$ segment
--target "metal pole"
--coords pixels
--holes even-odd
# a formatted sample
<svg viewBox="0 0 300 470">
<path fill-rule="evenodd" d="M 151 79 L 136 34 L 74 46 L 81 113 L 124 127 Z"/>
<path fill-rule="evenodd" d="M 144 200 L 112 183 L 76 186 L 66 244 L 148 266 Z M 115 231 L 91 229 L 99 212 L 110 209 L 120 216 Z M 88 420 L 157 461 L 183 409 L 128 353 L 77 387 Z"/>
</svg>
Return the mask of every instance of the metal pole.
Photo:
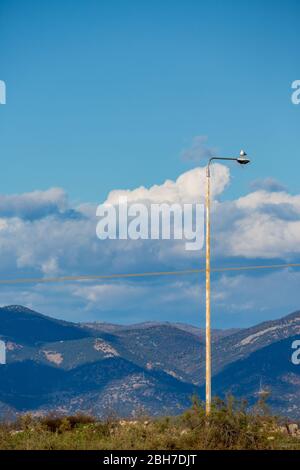
<svg viewBox="0 0 300 470">
<path fill-rule="evenodd" d="M 242 150 L 238 158 L 228 157 L 213 157 L 209 159 L 206 171 L 206 415 L 209 416 L 211 411 L 211 308 L 211 296 L 210 275 L 211 271 L 210 266 L 210 165 L 213 160 L 218 160 L 235 161 L 241 164 L 247 164 L 251 161 L 247 158 L 247 154 Z"/>
<path fill-rule="evenodd" d="M 206 415 L 208 416 L 211 411 L 211 323 L 210 300 L 210 168 L 209 163 L 207 167 L 206 178 Z"/>
</svg>

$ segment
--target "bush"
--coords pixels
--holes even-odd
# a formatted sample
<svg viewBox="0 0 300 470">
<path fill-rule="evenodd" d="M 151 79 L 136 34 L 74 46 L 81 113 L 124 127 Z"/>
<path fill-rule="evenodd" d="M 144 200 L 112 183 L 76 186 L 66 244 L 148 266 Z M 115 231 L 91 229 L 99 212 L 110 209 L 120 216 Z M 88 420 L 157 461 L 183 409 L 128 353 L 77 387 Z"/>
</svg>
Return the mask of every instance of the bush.
<svg viewBox="0 0 300 470">
<path fill-rule="evenodd" d="M 69 416 L 65 416 L 65 417 L 57 415 L 50 414 L 40 419 L 40 423 L 48 430 L 51 432 L 58 432 L 62 433 L 62 432 L 71 430 L 81 425 L 86 425 L 91 424 L 96 422 L 95 418 L 87 415 L 82 414 L 78 414 Z"/>
<path fill-rule="evenodd" d="M 53 414 L 40 418 L 33 417 L 29 414 L 22 415 L 16 423 L 6 423 L 0 424 L 0 449 L 55 449 L 136 450 L 140 449 L 153 450 L 186 450 L 265 449 L 300 449 L 300 439 L 282 432 L 283 422 L 266 413 L 265 403 L 258 403 L 250 411 L 247 403 L 229 396 L 225 400 L 215 399 L 212 404 L 212 408 L 209 418 L 205 413 L 205 404 L 194 396 L 191 408 L 181 415 L 176 417 L 146 418 L 142 416 L 138 419 L 128 420 L 112 418 L 102 421 L 83 414 L 78 414 L 70 416 L 61 416 Z"/>
<path fill-rule="evenodd" d="M 210 416 L 206 418 L 205 409 L 205 405 L 196 399 L 193 400 L 192 408 L 182 415 L 182 422 L 186 427 L 192 431 L 192 440 L 194 444 L 198 443 L 198 448 L 213 449 L 260 449 L 273 448 L 274 432 L 276 428 L 276 419 L 266 414 L 262 416 L 258 411 L 252 412 L 247 411 L 247 403 L 242 400 L 237 400 L 230 396 L 223 400 L 217 398 L 213 400 Z"/>
</svg>

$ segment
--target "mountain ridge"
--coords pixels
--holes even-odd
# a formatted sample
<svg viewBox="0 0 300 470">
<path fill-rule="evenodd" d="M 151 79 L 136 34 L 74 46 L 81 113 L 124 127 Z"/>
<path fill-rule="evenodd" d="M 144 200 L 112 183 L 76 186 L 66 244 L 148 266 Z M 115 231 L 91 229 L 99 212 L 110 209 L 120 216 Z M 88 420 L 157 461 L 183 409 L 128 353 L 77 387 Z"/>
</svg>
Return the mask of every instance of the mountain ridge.
<svg viewBox="0 0 300 470">
<path fill-rule="evenodd" d="M 0 308 L 0 338 L 6 342 L 7 364 L 0 366 L 0 414 L 25 412 L 44 413 L 55 410 L 63 413 L 85 411 L 102 416 L 113 410 L 122 416 L 131 415 L 142 409 L 153 415 L 179 413 L 190 403 L 191 395 L 196 392 L 204 399 L 205 365 L 205 342 L 200 328 L 182 324 L 166 322 L 146 322 L 130 326 L 109 324 L 108 328 L 101 323 L 91 325 L 68 322 L 47 316 L 25 307 L 12 305 Z M 300 394 L 297 389 L 299 371 L 295 366 L 291 377 L 290 352 L 289 342 L 300 333 L 300 310 L 278 319 L 261 323 L 252 327 L 225 332 L 216 331 L 212 342 L 213 391 L 221 396 L 232 391 L 238 396 L 246 396 L 251 403 L 257 398 L 258 373 L 262 376 L 264 382 L 273 389 L 275 395 L 271 401 L 274 410 L 283 413 L 296 413 L 290 401 L 300 405 Z M 286 386 L 287 394 L 283 386 L 284 377 L 290 377 L 293 382 Z M 277 357 L 278 371 L 272 366 L 272 357 Z M 280 355 L 284 356 L 284 361 L 280 362 Z M 285 347 L 289 351 L 282 354 Z"/>
</svg>

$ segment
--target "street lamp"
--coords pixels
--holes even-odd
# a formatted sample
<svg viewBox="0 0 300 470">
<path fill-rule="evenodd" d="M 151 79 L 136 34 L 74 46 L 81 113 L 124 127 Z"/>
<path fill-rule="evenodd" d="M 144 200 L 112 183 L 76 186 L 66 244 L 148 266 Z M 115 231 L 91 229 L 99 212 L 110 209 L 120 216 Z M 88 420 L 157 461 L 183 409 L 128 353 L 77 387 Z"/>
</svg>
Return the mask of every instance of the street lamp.
<svg viewBox="0 0 300 470">
<path fill-rule="evenodd" d="M 209 416 L 211 409 L 211 326 L 210 295 L 211 288 L 210 287 L 210 165 L 213 160 L 221 160 L 234 161 L 244 165 L 250 162 L 245 151 L 241 150 L 240 154 L 237 158 L 214 157 L 210 158 L 206 170 L 206 179 L 207 183 L 206 188 L 206 415 Z"/>
</svg>

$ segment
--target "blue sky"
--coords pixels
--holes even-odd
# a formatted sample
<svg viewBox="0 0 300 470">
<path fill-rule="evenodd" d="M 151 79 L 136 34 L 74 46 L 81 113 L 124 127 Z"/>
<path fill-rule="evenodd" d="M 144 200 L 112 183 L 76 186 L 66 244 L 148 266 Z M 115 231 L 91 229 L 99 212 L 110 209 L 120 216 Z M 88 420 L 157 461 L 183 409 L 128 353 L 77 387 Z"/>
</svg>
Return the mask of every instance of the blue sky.
<svg viewBox="0 0 300 470">
<path fill-rule="evenodd" d="M 223 155 L 230 155 L 245 147 L 254 162 L 246 171 L 231 167 L 232 181 L 220 195 L 222 202 L 234 201 L 250 192 L 254 181 L 272 178 L 284 186 L 290 198 L 299 194 L 299 139 L 300 107 L 291 104 L 291 83 L 299 77 L 299 25 L 300 5 L 298 1 L 261 0 L 185 1 L 65 1 L 0 0 L 0 78 L 7 84 L 7 104 L 0 107 L 0 135 L 2 162 L 1 194 L 7 196 L 60 187 L 65 193 L 46 193 L 61 215 L 85 203 L 93 204 L 103 202 L 112 189 L 133 189 L 143 185 L 147 187 L 173 179 L 196 166 L 183 157 L 198 136 L 207 136 L 206 146 L 216 149 Z M 47 292 L 38 287 L 3 291 L 3 303 L 25 303 L 63 317 L 81 319 L 80 314 L 92 297 L 96 300 L 88 308 L 86 316 L 113 321 L 134 321 L 157 318 L 198 323 L 197 296 L 194 303 L 187 303 L 183 293 L 180 308 L 178 299 L 168 301 L 164 294 L 154 290 L 161 301 L 148 307 L 151 290 L 149 281 L 146 289 L 139 289 L 141 284 L 129 284 L 132 295 L 124 312 L 116 301 L 99 310 L 104 292 L 75 294 L 70 287 L 61 288 L 61 297 L 53 286 Z M 2 242 L 1 276 L 24 276 L 48 272 L 77 274 L 81 268 L 86 272 L 141 270 L 144 266 L 136 260 L 133 266 L 123 261 L 118 264 L 114 253 L 103 260 L 101 249 L 96 263 L 87 247 L 74 243 L 72 256 L 81 260 L 79 264 L 64 258 L 64 240 L 58 234 L 67 233 L 68 226 L 56 227 L 52 258 L 45 258 L 50 245 L 38 241 L 43 226 L 27 221 L 24 227 L 9 233 L 15 242 L 13 249 L 5 238 Z M 218 308 L 227 312 L 226 320 L 219 316 L 217 326 L 245 324 L 287 313 L 300 305 L 299 298 L 293 289 L 286 292 L 286 306 L 270 301 L 269 295 L 281 281 L 266 275 L 263 280 L 269 285 L 257 306 L 235 292 L 235 306 L 231 301 Z M 240 264 L 265 260 L 265 253 L 255 249 L 245 258 L 242 251 L 235 254 L 228 248 L 215 261 Z M 279 243 L 267 261 L 298 260 L 300 253 Z M 197 259 L 188 258 L 149 263 L 148 267 L 190 267 Z M 279 211 L 290 204 L 299 218 L 297 200 L 271 201 L 275 225 Z M 86 238 L 87 246 L 99 242 L 91 236 L 94 221 Z M 189 295 L 192 283 L 187 280 L 181 290 Z M 240 316 L 233 314 L 239 305 L 246 313 Z M 120 299 L 126 290 L 126 285 L 120 285 Z M 248 276 L 255 292 L 255 276 Z M 50 215 L 48 203 L 42 222 Z M 12 203 L 4 198 L 2 210 L 7 215 L 4 205 Z M 26 229 L 33 246 L 27 246 Z M 296 239 L 287 237 L 287 243 L 293 244 Z M 25 253 L 19 253 L 21 245 L 26 246 Z M 78 240 L 85 236 L 78 230 Z M 295 278 L 288 285 L 294 286 Z"/>
<path fill-rule="evenodd" d="M 243 182 L 236 181 L 231 190 L 234 195 L 241 194 L 248 179 L 270 175 L 279 179 L 293 191 L 298 189 L 297 173 L 291 164 L 285 164 L 288 157 L 298 165 L 297 151 L 299 147 L 299 109 L 291 105 L 291 82 L 299 76 L 298 55 L 300 6 L 298 1 L 165 1 L 161 2 L 115 1 L 29 1 L 2 0 L 0 8 L 1 27 L 0 32 L 1 78 L 7 82 L 7 107 L 1 109 L 1 148 L 6 160 L 2 191 L 9 193 L 59 186 L 64 187 L 74 200 L 100 202 L 111 188 L 149 185 L 175 177 L 186 169 L 179 156 L 195 135 L 208 135 L 210 145 L 227 155 L 245 147 L 253 157 L 255 164 Z"/>
</svg>

